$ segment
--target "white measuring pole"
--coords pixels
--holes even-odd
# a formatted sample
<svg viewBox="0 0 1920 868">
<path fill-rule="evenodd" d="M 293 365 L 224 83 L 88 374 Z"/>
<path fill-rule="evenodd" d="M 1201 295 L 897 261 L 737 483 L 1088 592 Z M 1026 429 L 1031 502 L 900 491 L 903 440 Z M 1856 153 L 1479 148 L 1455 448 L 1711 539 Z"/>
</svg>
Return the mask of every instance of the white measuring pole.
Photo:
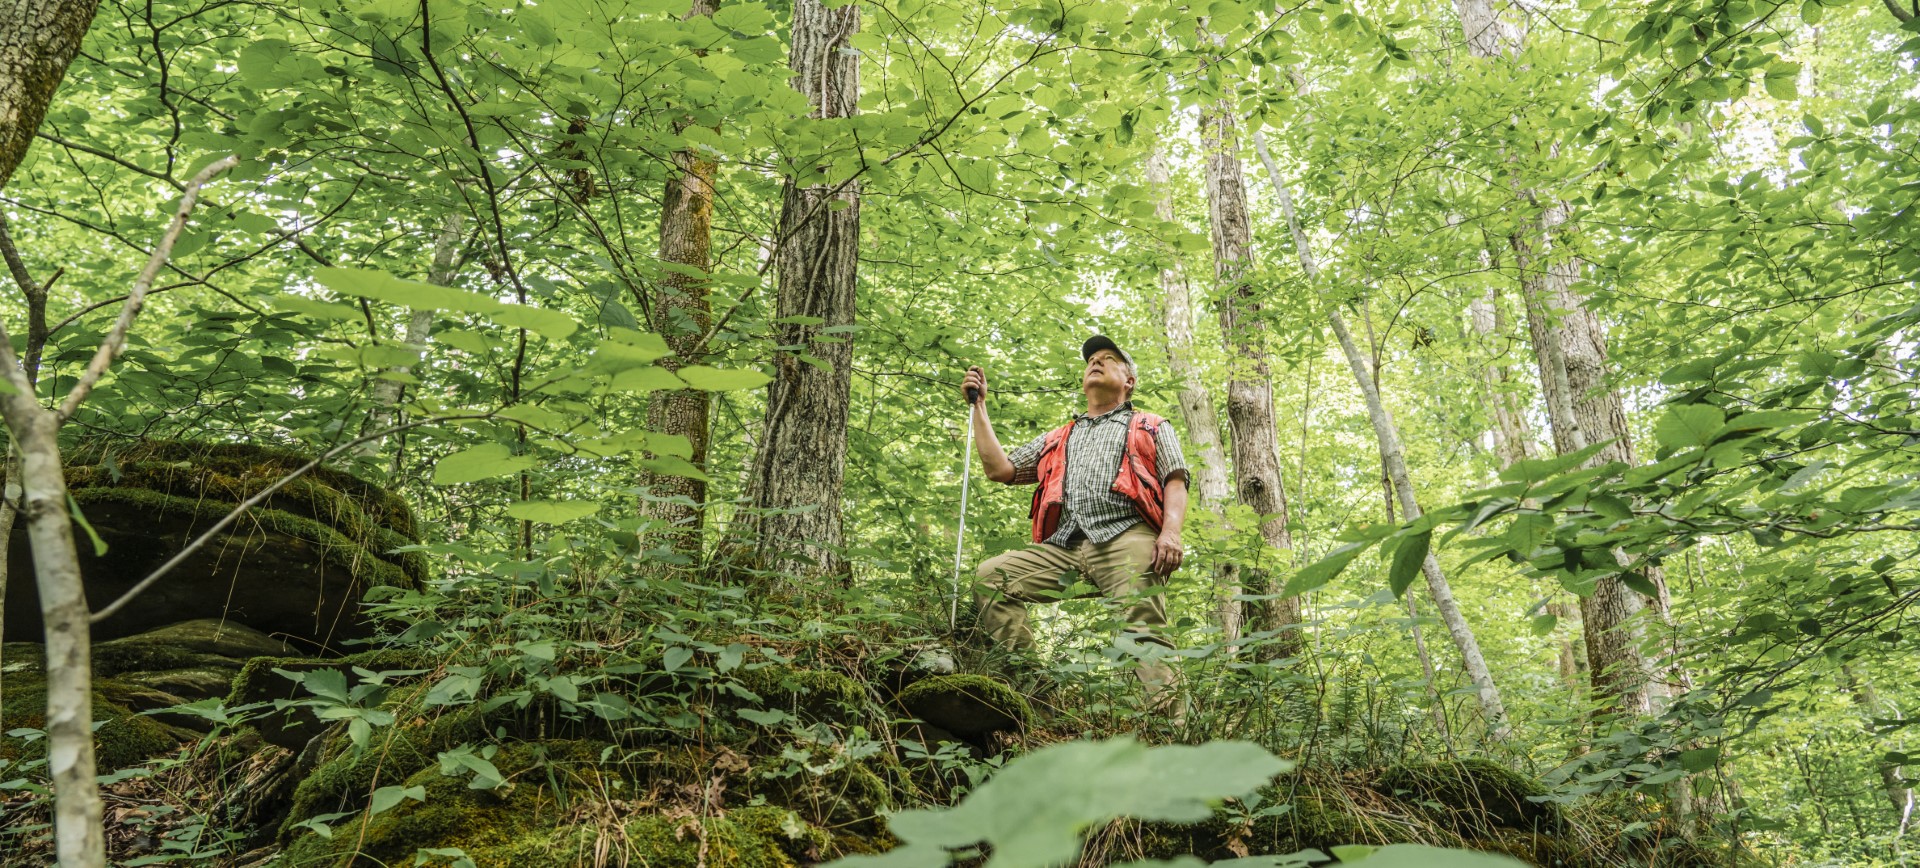
<svg viewBox="0 0 1920 868">
<path fill-rule="evenodd" d="M 957 612 L 960 593 L 960 574 L 962 566 L 965 522 L 973 448 L 973 426 L 977 403 L 970 401 L 962 460 L 962 490 L 956 542 L 955 560 L 950 601 L 950 632 L 957 631 Z"/>
</svg>

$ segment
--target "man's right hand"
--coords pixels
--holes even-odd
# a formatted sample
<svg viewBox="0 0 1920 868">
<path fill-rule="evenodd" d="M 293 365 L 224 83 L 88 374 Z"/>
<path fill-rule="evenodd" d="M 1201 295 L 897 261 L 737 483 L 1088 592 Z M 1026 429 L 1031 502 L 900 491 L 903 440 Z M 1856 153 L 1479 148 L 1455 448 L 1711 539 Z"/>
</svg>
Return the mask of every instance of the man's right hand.
<svg viewBox="0 0 1920 868">
<path fill-rule="evenodd" d="M 973 390 L 983 404 L 987 393 L 987 385 L 984 370 L 978 366 L 973 366 L 968 369 L 963 380 L 962 389 L 963 398 L 970 398 L 969 390 Z"/>
</svg>

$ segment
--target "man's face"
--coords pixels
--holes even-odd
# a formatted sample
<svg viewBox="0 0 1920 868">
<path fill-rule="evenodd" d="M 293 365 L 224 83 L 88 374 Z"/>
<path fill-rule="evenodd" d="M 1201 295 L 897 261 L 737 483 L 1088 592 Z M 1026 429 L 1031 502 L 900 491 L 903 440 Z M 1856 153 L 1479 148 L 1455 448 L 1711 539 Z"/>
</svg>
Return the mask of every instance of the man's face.
<svg viewBox="0 0 1920 868">
<path fill-rule="evenodd" d="M 1103 349 L 1095 352 L 1087 361 L 1083 375 L 1083 390 L 1105 387 L 1119 388 L 1124 394 L 1133 387 L 1134 381 L 1124 360 L 1116 353 L 1110 350 Z"/>
</svg>

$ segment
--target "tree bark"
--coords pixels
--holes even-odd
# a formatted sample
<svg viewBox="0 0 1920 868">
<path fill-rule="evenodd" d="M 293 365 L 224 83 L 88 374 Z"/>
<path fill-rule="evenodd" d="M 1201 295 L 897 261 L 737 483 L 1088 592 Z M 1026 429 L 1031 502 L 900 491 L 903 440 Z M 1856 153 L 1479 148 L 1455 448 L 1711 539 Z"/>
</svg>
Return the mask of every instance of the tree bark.
<svg viewBox="0 0 1920 868">
<path fill-rule="evenodd" d="M 4 188 L 23 159 L 55 93 L 78 50 L 97 10 L 99 0 L 12 0 L 0 14 L 0 188 Z"/>
<path fill-rule="evenodd" d="M 776 309 L 778 345 L 802 349 L 778 351 L 768 395 L 763 438 L 754 462 L 743 539 L 750 539 L 764 565 L 802 574 L 845 576 L 847 569 L 837 550 L 842 541 L 842 498 L 850 396 L 852 347 L 847 330 L 855 322 L 860 193 L 858 182 L 826 184 L 825 166 L 804 166 L 785 184 L 779 227 L 781 242 L 775 258 L 779 289 Z M 828 8 L 819 0 L 796 0 L 792 22 L 791 85 L 809 99 L 815 119 L 850 118 L 855 112 L 858 94 L 858 54 L 845 46 L 860 25 L 858 3 Z"/>
<path fill-rule="evenodd" d="M 673 153 L 673 173 L 666 185 L 660 222 L 659 259 L 678 268 L 665 270 L 648 306 L 655 331 L 663 336 L 674 354 L 661 362 L 671 370 L 701 362 L 701 342 L 711 322 L 707 274 L 711 267 L 711 232 L 717 163 L 692 148 Z M 643 471 L 639 480 L 651 496 L 642 504 L 647 515 L 664 524 L 673 549 L 697 560 L 702 549 L 707 481 L 694 477 Z M 685 440 L 686 460 L 704 473 L 710 440 L 710 403 L 707 391 L 677 390 L 653 393 L 647 411 L 647 430 Z M 686 17 L 710 17 L 718 4 L 713 0 L 694 0 Z M 692 125 L 684 119 L 676 124 L 676 132 Z"/>
<path fill-rule="evenodd" d="M 1361 391 L 1376 438 L 1383 465 L 1405 520 L 1412 521 L 1422 516 L 1396 424 L 1381 397 L 1373 369 L 1365 359 L 1337 306 L 1329 309 L 1329 321 Z M 1502 699 L 1473 632 L 1451 591 L 1449 583 L 1436 557 L 1429 551 L 1421 565 L 1432 599 L 1459 653 L 1478 697 L 1489 736 L 1495 740 L 1505 740 L 1512 734 Z M 1271 186 L 1280 205 L 1300 263 L 1310 285 L 1318 285 L 1319 269 L 1289 191 L 1283 184 L 1260 130 L 1253 133 L 1256 150 L 1268 173 Z"/>
<path fill-rule="evenodd" d="M 1230 361 L 1227 404 L 1239 501 L 1266 518 L 1259 529 L 1268 546 L 1287 552 L 1293 548 L 1287 524 L 1286 496 L 1277 455 L 1277 433 L 1265 339 L 1267 327 L 1260 317 L 1261 305 L 1251 284 L 1243 278 L 1252 261 L 1252 240 L 1243 169 L 1239 156 L 1238 125 L 1230 105 L 1223 100 L 1207 107 L 1200 122 L 1206 153 L 1206 183 L 1216 280 L 1225 292 L 1219 307 L 1223 341 Z M 1254 631 L 1275 633 L 1274 654 L 1295 657 L 1303 648 L 1301 599 L 1273 598 L 1257 608 L 1250 626 Z M 1262 595 L 1278 595 L 1280 569 L 1259 569 L 1266 586 L 1254 589 Z"/>
<path fill-rule="evenodd" d="M 1224 509 L 1232 495 L 1213 397 L 1194 359 L 1193 313 L 1191 300 L 1184 272 L 1171 249 L 1163 249 L 1164 264 L 1157 270 L 1161 291 L 1154 304 L 1165 326 L 1163 345 L 1174 380 L 1179 384 L 1178 397 L 1192 453 L 1199 459 L 1192 468 L 1199 506 L 1225 522 Z M 1239 571 L 1235 564 L 1223 561 L 1215 566 L 1215 618 L 1227 643 L 1234 643 L 1241 635 L 1243 607 L 1237 598 L 1241 591 Z M 1168 166 L 1164 153 L 1157 148 L 1147 162 L 1147 181 L 1156 192 L 1156 216 L 1167 224 L 1175 218 Z"/>
</svg>

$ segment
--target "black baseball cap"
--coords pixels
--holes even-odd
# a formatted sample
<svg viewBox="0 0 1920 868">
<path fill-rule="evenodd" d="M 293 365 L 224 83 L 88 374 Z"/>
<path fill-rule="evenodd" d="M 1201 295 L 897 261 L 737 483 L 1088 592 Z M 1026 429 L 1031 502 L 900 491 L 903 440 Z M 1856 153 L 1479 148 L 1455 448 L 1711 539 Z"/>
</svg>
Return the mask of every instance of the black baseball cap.
<svg viewBox="0 0 1920 868">
<path fill-rule="evenodd" d="M 1083 360 L 1090 359 L 1092 355 L 1103 349 L 1112 351 L 1117 354 L 1130 365 L 1134 365 L 1134 360 L 1109 337 L 1102 335 L 1095 335 L 1087 340 L 1083 345 L 1082 352 Z"/>
</svg>

